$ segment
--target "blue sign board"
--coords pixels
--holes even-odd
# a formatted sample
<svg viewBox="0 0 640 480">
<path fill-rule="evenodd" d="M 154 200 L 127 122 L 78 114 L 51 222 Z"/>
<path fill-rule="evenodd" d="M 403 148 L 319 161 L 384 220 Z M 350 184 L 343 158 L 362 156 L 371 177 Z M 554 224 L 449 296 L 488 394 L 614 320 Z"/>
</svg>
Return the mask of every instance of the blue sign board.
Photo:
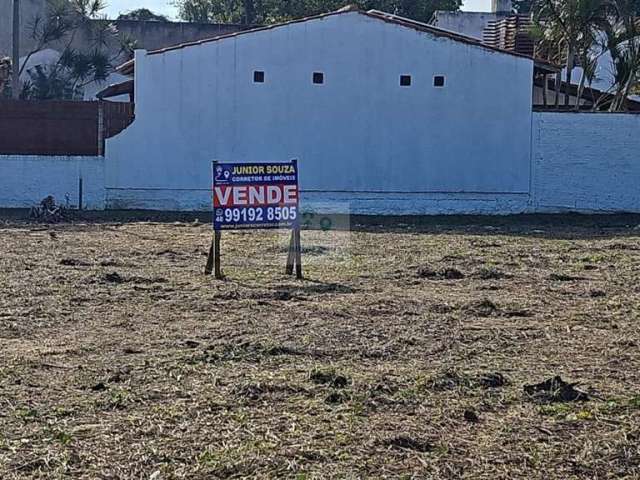
<svg viewBox="0 0 640 480">
<path fill-rule="evenodd" d="M 297 159 L 284 163 L 223 163 L 213 162 L 213 217 L 215 230 L 281 228 L 292 228 L 298 225 L 299 207 L 298 172 Z"/>
</svg>

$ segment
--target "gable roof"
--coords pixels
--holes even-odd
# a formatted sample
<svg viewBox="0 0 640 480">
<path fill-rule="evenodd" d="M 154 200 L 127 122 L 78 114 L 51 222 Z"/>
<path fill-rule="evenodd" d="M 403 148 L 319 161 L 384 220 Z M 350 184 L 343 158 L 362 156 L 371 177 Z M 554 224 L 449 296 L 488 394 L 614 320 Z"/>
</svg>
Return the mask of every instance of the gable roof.
<svg viewBox="0 0 640 480">
<path fill-rule="evenodd" d="M 552 63 L 536 59 L 529 56 L 487 45 L 477 39 L 421 22 L 376 10 L 365 11 L 350 5 L 336 11 L 301 18 L 281 23 L 241 31 L 177 45 L 147 52 L 147 55 L 154 55 L 189 47 L 227 39 L 263 31 L 271 30 L 290 25 L 320 19 L 352 12 L 371 18 L 418 31 L 428 33 L 437 37 L 442 37 L 488 50 L 534 61 L 536 66 L 550 72 L 556 72 L 561 69 Z M 134 61 L 130 60 L 116 69 L 120 72 L 126 74 L 132 74 Z"/>
</svg>

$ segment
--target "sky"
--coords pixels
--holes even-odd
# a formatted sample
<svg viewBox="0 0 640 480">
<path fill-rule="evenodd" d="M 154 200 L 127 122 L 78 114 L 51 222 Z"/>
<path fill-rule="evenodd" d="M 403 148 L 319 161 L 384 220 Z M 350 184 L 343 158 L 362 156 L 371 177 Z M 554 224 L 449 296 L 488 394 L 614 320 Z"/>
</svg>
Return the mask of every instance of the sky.
<svg viewBox="0 0 640 480">
<path fill-rule="evenodd" d="M 108 5 L 104 12 L 109 18 L 116 18 L 121 12 L 125 12 L 139 8 L 147 8 L 153 11 L 167 16 L 172 19 L 176 19 L 176 8 L 171 4 L 173 0 L 107 0 Z M 491 0 L 464 0 L 462 10 L 477 11 L 489 11 Z M 345 0 L 345 4 L 349 2 Z"/>
</svg>

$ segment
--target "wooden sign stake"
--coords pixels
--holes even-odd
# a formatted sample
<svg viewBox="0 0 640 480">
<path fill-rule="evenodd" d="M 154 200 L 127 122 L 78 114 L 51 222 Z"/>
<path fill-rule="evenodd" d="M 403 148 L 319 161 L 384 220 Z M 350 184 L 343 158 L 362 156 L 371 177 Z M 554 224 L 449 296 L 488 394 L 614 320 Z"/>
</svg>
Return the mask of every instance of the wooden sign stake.
<svg viewBox="0 0 640 480">
<path fill-rule="evenodd" d="M 301 239 L 300 230 L 299 226 L 295 226 L 293 232 L 295 239 L 295 251 L 296 273 L 296 279 L 303 279 L 302 269 L 301 252 Z"/>
<path fill-rule="evenodd" d="M 288 252 L 286 267 L 285 271 L 287 275 L 292 275 L 295 264 L 296 276 L 297 280 L 303 278 L 302 270 L 301 251 L 300 230 L 299 226 L 295 226 L 292 230 L 291 235 Z"/>
<path fill-rule="evenodd" d="M 216 230 L 214 233 L 214 237 L 211 244 L 205 269 L 205 275 L 211 275 L 212 271 L 215 271 L 215 279 L 223 279 L 221 268 L 220 255 L 220 248 L 221 232 Z"/>
<path fill-rule="evenodd" d="M 294 232 L 292 229 L 289 245 L 285 272 L 288 276 L 293 274 L 293 270 L 295 259 L 295 237 Z"/>
</svg>

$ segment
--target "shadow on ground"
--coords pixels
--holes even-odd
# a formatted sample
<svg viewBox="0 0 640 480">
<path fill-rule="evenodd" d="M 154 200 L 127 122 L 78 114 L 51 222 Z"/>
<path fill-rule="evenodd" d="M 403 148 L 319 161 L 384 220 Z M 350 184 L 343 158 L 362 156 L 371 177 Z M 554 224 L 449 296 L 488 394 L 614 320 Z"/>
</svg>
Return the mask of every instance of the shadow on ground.
<svg viewBox="0 0 640 480">
<path fill-rule="evenodd" d="M 493 216 L 485 215 L 411 215 L 407 216 L 349 215 L 325 215 L 330 221 L 325 224 L 336 226 L 329 229 L 374 233 L 410 233 L 498 235 L 530 236 L 544 238 L 593 238 L 629 236 L 640 236 L 640 214 L 627 213 L 611 214 L 588 214 L 564 213 L 562 214 L 526 214 Z M 110 210 L 108 211 L 76 211 L 70 212 L 67 224 L 121 224 L 145 222 L 182 224 L 187 223 L 205 224 L 210 222 L 210 212 L 183 212 L 136 210 Z M 29 220 L 29 211 L 25 209 L 0 209 L 0 225 L 4 222 L 4 228 L 21 227 L 25 225 L 44 225 Z"/>
</svg>

